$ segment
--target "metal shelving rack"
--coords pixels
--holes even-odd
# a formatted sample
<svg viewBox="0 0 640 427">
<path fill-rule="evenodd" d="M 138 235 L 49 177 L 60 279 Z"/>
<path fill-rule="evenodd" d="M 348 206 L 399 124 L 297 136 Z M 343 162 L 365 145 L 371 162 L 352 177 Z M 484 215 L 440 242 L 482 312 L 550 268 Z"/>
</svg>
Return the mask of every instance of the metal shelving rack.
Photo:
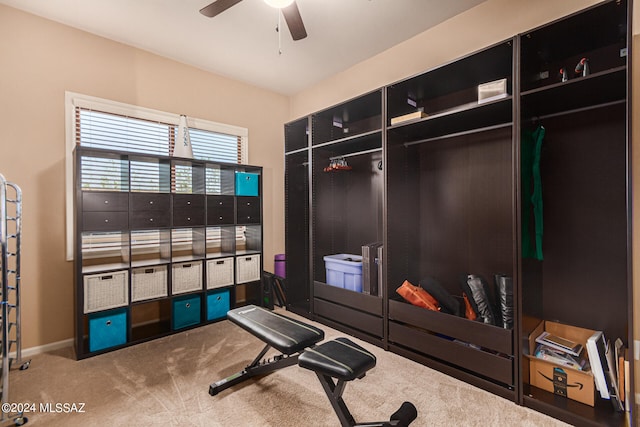
<svg viewBox="0 0 640 427">
<path fill-rule="evenodd" d="M 1 348 L 1 404 L 9 403 L 9 372 L 12 366 L 18 366 L 21 371 L 29 367 L 30 360 L 24 361 L 22 357 L 21 338 L 21 317 L 20 313 L 21 283 L 20 269 L 21 259 L 21 231 L 22 209 L 22 191 L 15 183 L 7 182 L 4 176 L 0 175 L 0 264 L 1 296 L 0 323 L 2 327 Z M 0 425 L 24 425 L 28 420 L 20 413 L 13 415 L 2 410 Z"/>
</svg>

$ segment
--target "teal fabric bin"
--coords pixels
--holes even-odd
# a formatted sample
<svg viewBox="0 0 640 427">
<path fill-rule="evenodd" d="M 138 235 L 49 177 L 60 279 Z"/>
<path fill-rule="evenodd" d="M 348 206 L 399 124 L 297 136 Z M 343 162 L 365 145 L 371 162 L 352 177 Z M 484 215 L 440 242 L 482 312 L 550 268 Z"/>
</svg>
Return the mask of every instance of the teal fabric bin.
<svg viewBox="0 0 640 427">
<path fill-rule="evenodd" d="M 89 315 L 89 351 L 93 352 L 125 344 L 127 341 L 127 309 L 117 309 L 96 313 Z"/>
<path fill-rule="evenodd" d="M 199 295 L 189 295 L 186 296 L 173 299 L 173 307 L 172 326 L 174 330 L 194 325 L 196 325 L 201 322 L 201 299 Z"/>
<path fill-rule="evenodd" d="M 259 174 L 253 173 L 240 172 L 236 172 L 235 178 L 236 184 L 236 189 L 235 194 L 238 196 L 259 196 Z"/>
<path fill-rule="evenodd" d="M 227 313 L 230 309 L 230 293 L 228 289 L 221 289 L 208 293 L 207 298 L 207 320 L 214 320 L 221 319 L 226 317 Z"/>
</svg>

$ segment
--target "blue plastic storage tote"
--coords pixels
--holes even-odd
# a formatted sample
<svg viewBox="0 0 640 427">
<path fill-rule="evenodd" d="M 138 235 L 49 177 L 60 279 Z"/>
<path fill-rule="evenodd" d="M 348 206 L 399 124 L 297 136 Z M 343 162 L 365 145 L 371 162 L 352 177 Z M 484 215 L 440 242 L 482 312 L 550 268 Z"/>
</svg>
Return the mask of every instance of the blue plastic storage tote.
<svg viewBox="0 0 640 427">
<path fill-rule="evenodd" d="M 358 292 L 362 292 L 362 256 L 358 255 L 344 254 L 337 254 L 324 257 L 326 273 L 326 283 L 330 285 Z"/>
</svg>

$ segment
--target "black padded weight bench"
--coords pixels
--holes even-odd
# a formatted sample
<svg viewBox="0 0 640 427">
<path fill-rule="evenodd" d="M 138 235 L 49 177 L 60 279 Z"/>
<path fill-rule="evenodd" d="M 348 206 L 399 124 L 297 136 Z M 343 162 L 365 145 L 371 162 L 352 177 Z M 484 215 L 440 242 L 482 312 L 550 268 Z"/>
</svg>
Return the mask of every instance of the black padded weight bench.
<svg viewBox="0 0 640 427">
<path fill-rule="evenodd" d="M 210 385 L 209 394 L 213 396 L 228 388 L 255 376 L 267 374 L 282 368 L 296 364 L 300 353 L 307 348 L 324 339 L 324 331 L 315 327 L 254 305 L 250 305 L 230 310 L 227 314 L 227 318 L 234 323 L 266 343 L 263 349 L 250 365 L 241 371 L 226 378 L 218 381 Z M 261 360 L 271 347 L 282 353 L 268 360 Z"/>
<path fill-rule="evenodd" d="M 348 409 L 342 397 L 347 382 L 364 377 L 367 371 L 375 366 L 376 360 L 374 355 L 346 338 L 339 338 L 326 342 L 316 347 L 305 350 L 298 358 L 298 366 L 314 371 L 319 379 L 330 402 L 343 427 L 359 426 L 378 427 L 406 427 L 417 417 L 417 411 L 414 405 L 409 402 L 404 402 L 398 410 L 390 417 L 390 421 L 386 421 L 362 423 L 356 423 Z"/>
</svg>

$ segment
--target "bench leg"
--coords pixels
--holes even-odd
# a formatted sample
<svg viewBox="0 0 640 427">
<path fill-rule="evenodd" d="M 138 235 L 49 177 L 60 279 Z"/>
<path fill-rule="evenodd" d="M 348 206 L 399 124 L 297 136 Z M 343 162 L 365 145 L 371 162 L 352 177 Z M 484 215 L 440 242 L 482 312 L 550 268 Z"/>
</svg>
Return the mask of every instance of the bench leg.
<svg viewBox="0 0 640 427">
<path fill-rule="evenodd" d="M 329 376 L 316 372 L 316 374 L 320 381 L 327 396 L 328 397 L 333 408 L 340 421 L 342 427 L 350 427 L 355 425 L 355 421 L 347 407 L 342 397 L 346 384 L 344 381 L 340 380 L 334 383 L 333 379 Z"/>
<path fill-rule="evenodd" d="M 342 380 L 334 381 L 332 377 L 316 372 L 316 374 L 320 381 L 326 394 L 329 399 L 334 410 L 340 421 L 342 427 L 403 427 L 407 426 L 416 418 L 417 414 L 415 406 L 408 402 L 404 402 L 400 408 L 391 417 L 390 421 L 356 423 L 342 398 L 342 395 L 346 386 L 346 382 Z"/>
<path fill-rule="evenodd" d="M 211 384 L 209 390 L 209 395 L 214 396 L 224 390 L 255 376 L 264 375 L 292 365 L 297 364 L 299 354 L 288 356 L 281 354 L 274 357 L 268 360 L 261 360 L 271 347 L 268 343 L 258 355 L 251 364 L 241 371 L 221 380 Z"/>
</svg>

